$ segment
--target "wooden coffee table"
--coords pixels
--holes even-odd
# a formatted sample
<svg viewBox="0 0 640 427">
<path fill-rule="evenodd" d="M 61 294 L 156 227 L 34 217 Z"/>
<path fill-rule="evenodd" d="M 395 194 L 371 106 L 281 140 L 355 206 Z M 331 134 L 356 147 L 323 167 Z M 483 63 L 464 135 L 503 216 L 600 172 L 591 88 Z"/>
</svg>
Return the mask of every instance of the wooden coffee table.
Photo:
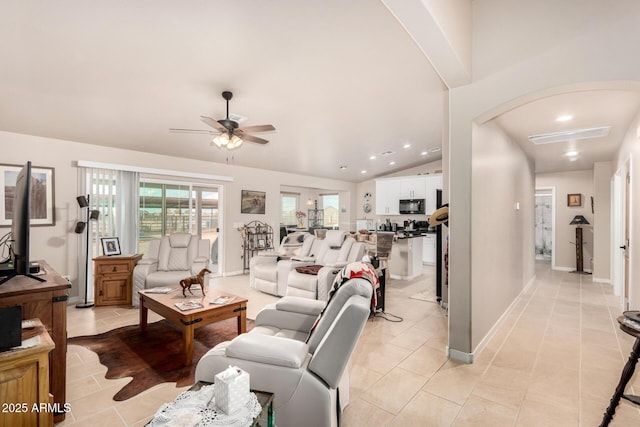
<svg viewBox="0 0 640 427">
<path fill-rule="evenodd" d="M 237 321 L 238 334 L 246 332 L 246 309 L 247 299 L 242 297 L 226 293 L 212 292 L 205 296 L 191 297 L 186 298 L 176 289 L 166 294 L 150 293 L 144 290 L 139 292 L 140 300 L 140 330 L 145 332 L 148 322 L 148 310 L 150 309 L 181 328 L 183 337 L 185 352 L 185 365 L 192 365 L 194 334 L 195 329 L 209 324 L 236 317 Z M 187 301 L 198 301 L 205 307 L 182 311 L 174 304 Z M 210 301 L 222 296 L 226 296 L 234 298 L 228 304 L 209 304 Z"/>
</svg>

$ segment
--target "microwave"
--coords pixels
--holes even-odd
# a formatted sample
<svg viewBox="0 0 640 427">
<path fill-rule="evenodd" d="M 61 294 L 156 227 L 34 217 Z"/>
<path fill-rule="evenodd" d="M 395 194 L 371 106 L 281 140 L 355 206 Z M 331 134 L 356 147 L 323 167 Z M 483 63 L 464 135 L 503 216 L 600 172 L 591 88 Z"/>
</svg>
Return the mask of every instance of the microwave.
<svg viewBox="0 0 640 427">
<path fill-rule="evenodd" d="M 399 214 L 425 214 L 425 199 L 401 199 L 399 202 Z"/>
</svg>

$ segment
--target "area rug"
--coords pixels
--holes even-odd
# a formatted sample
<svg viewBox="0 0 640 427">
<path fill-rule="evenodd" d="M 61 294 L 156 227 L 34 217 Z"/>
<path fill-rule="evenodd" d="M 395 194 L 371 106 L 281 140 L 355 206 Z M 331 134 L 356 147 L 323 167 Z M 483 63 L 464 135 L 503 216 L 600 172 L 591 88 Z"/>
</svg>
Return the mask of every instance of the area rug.
<svg viewBox="0 0 640 427">
<path fill-rule="evenodd" d="M 100 363 L 108 367 L 105 378 L 110 379 L 133 377 L 131 381 L 115 394 L 114 401 L 126 400 L 158 384 L 166 382 L 176 382 L 177 388 L 193 384 L 196 365 L 200 358 L 210 349 L 221 342 L 230 340 L 237 336 L 237 319 L 233 318 L 196 329 L 194 338 L 193 364 L 189 367 L 183 364 L 184 355 L 182 333 L 176 326 L 165 320 L 148 324 L 146 332 L 140 332 L 139 325 L 126 326 L 93 336 L 69 337 L 68 344 L 82 346 L 98 354 Z M 247 331 L 254 326 L 253 320 L 247 319 Z"/>
<path fill-rule="evenodd" d="M 437 303 L 437 299 L 435 294 L 436 293 L 430 290 L 427 290 L 414 295 L 410 296 L 411 299 L 414 299 L 428 302 Z"/>
</svg>

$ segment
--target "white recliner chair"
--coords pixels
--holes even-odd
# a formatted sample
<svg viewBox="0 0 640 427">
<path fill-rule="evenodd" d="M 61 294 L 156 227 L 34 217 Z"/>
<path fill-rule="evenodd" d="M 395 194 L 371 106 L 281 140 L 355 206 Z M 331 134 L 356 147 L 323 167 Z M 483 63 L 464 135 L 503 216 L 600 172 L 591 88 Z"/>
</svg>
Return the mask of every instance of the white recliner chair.
<svg viewBox="0 0 640 427">
<path fill-rule="evenodd" d="M 328 303 L 299 297 L 287 296 L 261 311 L 256 318 L 255 327 L 248 333 L 242 334 L 231 341 L 218 344 L 201 358 L 196 367 L 195 380 L 213 382 L 215 375 L 231 365 L 239 367 L 249 373 L 251 388 L 273 392 L 276 397 L 274 403 L 278 427 L 338 427 L 339 412 L 347 406 L 349 397 L 348 375 L 345 370 L 370 313 L 373 285 L 363 278 L 353 278 L 344 283 L 335 293 Z M 316 326 L 312 328 L 323 308 L 323 312 Z"/>
<path fill-rule="evenodd" d="M 283 257 L 289 258 L 293 256 L 298 257 L 308 257 L 315 240 L 314 236 L 306 232 L 295 232 L 284 236 L 277 251 L 271 252 L 262 252 L 250 259 L 249 282 L 250 288 L 274 295 L 281 296 L 285 295 L 287 275 L 290 270 L 288 259 L 280 259 Z M 285 272 L 282 275 L 281 270 Z"/>
<path fill-rule="evenodd" d="M 293 262 L 286 266 L 289 270 L 286 282 L 287 286 L 285 295 L 298 296 L 313 299 L 328 300 L 328 290 L 336 273 L 349 262 L 360 261 L 365 252 L 365 245 L 357 242 L 344 231 L 336 230 L 328 230 L 323 240 L 316 240 L 311 250 L 310 256 L 293 258 Z"/>
<path fill-rule="evenodd" d="M 133 272 L 133 305 L 139 305 L 138 291 L 155 287 L 178 285 L 181 279 L 197 274 L 204 268 L 208 268 L 210 260 L 210 240 L 202 239 L 188 233 L 176 233 L 150 241 L 149 250 L 137 264 Z"/>
</svg>

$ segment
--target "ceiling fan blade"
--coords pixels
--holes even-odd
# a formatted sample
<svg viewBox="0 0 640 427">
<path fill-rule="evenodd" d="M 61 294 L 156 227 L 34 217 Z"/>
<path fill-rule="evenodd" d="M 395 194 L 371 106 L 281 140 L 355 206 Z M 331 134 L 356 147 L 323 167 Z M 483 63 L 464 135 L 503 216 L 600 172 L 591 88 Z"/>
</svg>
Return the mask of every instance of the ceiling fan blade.
<svg viewBox="0 0 640 427">
<path fill-rule="evenodd" d="M 246 134 L 241 134 L 237 135 L 240 136 L 244 141 L 255 142 L 253 143 L 265 144 L 269 142 L 268 140 L 251 135 Z"/>
<path fill-rule="evenodd" d="M 205 116 L 200 116 L 202 121 L 212 127 L 222 132 L 227 131 L 227 129 L 221 124 L 217 121 L 209 117 Z"/>
<path fill-rule="evenodd" d="M 220 132 L 209 130 L 187 129 L 178 128 L 170 128 L 169 131 L 175 133 L 186 133 L 201 134 L 216 135 Z"/>
<path fill-rule="evenodd" d="M 242 127 L 238 129 L 240 131 L 253 133 L 258 132 L 264 132 L 275 131 L 275 127 L 271 125 L 254 125 L 252 126 L 248 126 Z"/>
</svg>

